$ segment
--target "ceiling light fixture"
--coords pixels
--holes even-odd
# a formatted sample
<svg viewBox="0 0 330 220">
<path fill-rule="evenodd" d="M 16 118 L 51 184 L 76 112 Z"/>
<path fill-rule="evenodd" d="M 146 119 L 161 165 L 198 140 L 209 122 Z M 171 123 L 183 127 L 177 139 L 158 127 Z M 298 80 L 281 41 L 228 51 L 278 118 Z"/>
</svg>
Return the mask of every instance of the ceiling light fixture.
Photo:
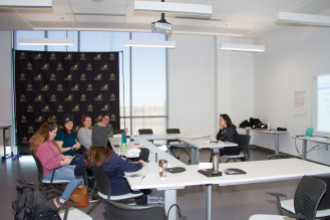
<svg viewBox="0 0 330 220">
<path fill-rule="evenodd" d="M 330 26 L 330 16 L 315 15 L 307 14 L 296 13 L 286 12 L 278 12 L 275 16 L 275 20 L 279 22 L 284 22 L 302 24 L 312 25 L 325 26 Z"/>
<path fill-rule="evenodd" d="M 264 52 L 265 50 L 265 46 L 263 45 L 244 44 L 243 44 L 225 43 L 223 43 L 220 47 L 220 49 L 225 50 L 232 50 L 241 51 L 258 52 Z"/>
<path fill-rule="evenodd" d="M 73 46 L 73 39 L 59 38 L 20 38 L 19 40 L 19 44 L 22 45 L 48 45 L 69 46 Z"/>
<path fill-rule="evenodd" d="M 212 14 L 212 7 L 213 6 L 209 5 L 191 4 L 167 2 L 162 2 L 142 1 L 134 1 L 134 10 L 137 11 L 143 11 L 167 13 L 186 14 L 190 14 L 202 16 L 211 16 Z"/>
<path fill-rule="evenodd" d="M 126 40 L 125 42 L 125 46 L 138 47 L 152 47 L 169 48 L 175 48 L 176 46 L 176 42 L 174 41 L 156 41 L 138 40 Z"/>
<path fill-rule="evenodd" d="M 26 8 L 24 7 L 31 8 L 52 8 L 52 0 L 0 0 L 0 7 L 19 8 Z"/>
</svg>

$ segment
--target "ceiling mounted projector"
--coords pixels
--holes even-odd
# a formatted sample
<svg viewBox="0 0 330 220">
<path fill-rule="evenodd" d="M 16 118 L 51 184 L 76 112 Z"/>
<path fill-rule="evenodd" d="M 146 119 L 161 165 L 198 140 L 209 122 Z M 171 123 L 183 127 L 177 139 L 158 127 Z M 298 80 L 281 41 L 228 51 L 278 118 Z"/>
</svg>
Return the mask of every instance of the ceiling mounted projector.
<svg viewBox="0 0 330 220">
<path fill-rule="evenodd" d="M 154 22 L 151 23 L 151 30 L 152 32 L 168 34 L 172 31 L 172 24 L 168 23 L 165 19 L 162 18 L 161 20 Z"/>
</svg>

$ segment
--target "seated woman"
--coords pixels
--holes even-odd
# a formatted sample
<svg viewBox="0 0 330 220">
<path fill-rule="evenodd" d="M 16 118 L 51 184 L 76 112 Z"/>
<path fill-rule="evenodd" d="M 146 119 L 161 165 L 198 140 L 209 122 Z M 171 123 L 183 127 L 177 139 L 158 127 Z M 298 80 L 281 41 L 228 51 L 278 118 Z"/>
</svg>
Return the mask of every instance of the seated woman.
<svg viewBox="0 0 330 220">
<path fill-rule="evenodd" d="M 219 121 L 219 125 L 220 129 L 217 134 L 216 139 L 222 141 L 227 141 L 239 144 L 239 137 L 237 132 L 236 127 L 232 122 L 230 118 L 227 114 L 220 114 Z M 240 147 L 238 146 L 234 147 L 226 147 L 222 149 L 220 149 L 220 156 L 223 155 L 232 155 L 239 154 L 240 152 Z"/>
<path fill-rule="evenodd" d="M 73 131 L 73 118 L 71 115 L 68 115 L 64 116 L 64 125 L 63 130 L 59 131 L 58 132 L 55 138 L 55 140 L 60 148 L 60 150 L 64 156 L 65 155 L 74 156 L 74 158 L 71 163 L 71 165 L 75 165 L 80 160 L 81 156 L 81 155 L 76 153 L 76 149 L 77 151 L 80 147 L 80 144 L 77 140 L 77 136 L 76 132 Z"/>
<path fill-rule="evenodd" d="M 73 191 L 81 184 L 83 184 L 83 179 L 77 179 L 74 174 L 74 166 L 69 165 L 74 157 L 70 156 L 65 156 L 60 153 L 60 148 L 54 140 L 57 130 L 57 125 L 52 118 L 49 118 L 48 121 L 44 122 L 37 131 L 30 139 L 30 144 L 31 152 L 40 160 L 43 167 L 43 180 L 50 180 L 52 175 L 52 170 L 56 169 L 54 180 L 68 180 L 70 181 L 65 188 L 64 192 L 62 193 L 61 197 L 57 197 L 53 199 L 54 204 L 57 208 L 64 204 L 68 201 Z"/>
<path fill-rule="evenodd" d="M 134 172 L 141 169 L 145 164 L 145 162 L 141 160 L 137 163 L 132 163 L 125 160 L 117 156 L 113 150 L 106 146 L 91 146 L 85 153 L 82 160 L 80 160 L 75 169 L 75 175 L 80 176 L 84 174 L 86 168 L 91 170 L 95 167 L 100 168 L 105 172 L 110 180 L 111 184 L 111 195 L 122 195 L 131 192 L 131 190 L 125 177 L 124 176 L 124 172 Z M 142 197 L 135 198 L 136 204 L 141 205 L 147 205 L 147 195 L 140 196 Z"/>
<path fill-rule="evenodd" d="M 92 121 L 91 117 L 87 115 L 83 115 L 82 117 L 81 126 L 78 131 L 77 134 L 78 139 L 81 145 L 80 149 L 76 151 L 78 152 L 77 153 L 81 154 L 92 145 L 92 131 L 91 127 Z"/>
<path fill-rule="evenodd" d="M 109 138 L 113 136 L 113 129 L 111 125 L 109 124 L 110 120 L 110 116 L 109 113 L 103 113 L 100 121 L 96 123 L 95 124 L 92 129 L 92 145 L 97 146 L 103 146 L 108 145 L 111 149 L 111 145 L 109 141 L 108 142 Z"/>
</svg>

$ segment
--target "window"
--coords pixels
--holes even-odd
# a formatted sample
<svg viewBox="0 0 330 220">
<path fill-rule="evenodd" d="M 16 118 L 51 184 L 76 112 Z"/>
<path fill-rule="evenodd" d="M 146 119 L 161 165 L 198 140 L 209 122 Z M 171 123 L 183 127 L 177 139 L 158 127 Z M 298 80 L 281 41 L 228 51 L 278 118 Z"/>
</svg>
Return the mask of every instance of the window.
<svg viewBox="0 0 330 220">
<path fill-rule="evenodd" d="M 166 126 L 164 122 L 166 118 L 166 61 L 166 49 L 162 48 L 140 47 L 132 47 L 132 115 L 134 119 L 133 122 L 133 133 L 137 133 L 137 129 L 142 128 L 152 128 L 155 133 L 164 133 Z M 162 34 L 148 33 L 132 33 L 132 40 L 165 40 L 165 36 Z"/>
</svg>

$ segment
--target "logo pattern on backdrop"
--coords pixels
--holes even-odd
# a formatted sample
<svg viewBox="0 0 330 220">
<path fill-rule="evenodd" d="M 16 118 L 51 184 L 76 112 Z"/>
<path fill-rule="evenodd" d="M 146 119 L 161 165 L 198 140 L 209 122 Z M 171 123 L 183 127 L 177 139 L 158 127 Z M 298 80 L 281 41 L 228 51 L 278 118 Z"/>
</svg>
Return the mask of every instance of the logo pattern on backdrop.
<svg viewBox="0 0 330 220">
<path fill-rule="evenodd" d="M 119 52 L 42 52 L 20 51 L 15 51 L 15 73 L 16 107 L 17 141 L 19 148 L 29 146 L 28 140 L 48 117 L 54 117 L 57 121 L 60 129 L 63 124 L 63 116 L 67 114 L 72 114 L 74 118 L 74 123 L 75 129 L 78 129 L 82 115 L 85 114 L 91 116 L 94 123 L 100 119 L 103 113 L 109 113 L 111 117 L 111 124 L 115 129 L 119 129 L 120 125 L 119 104 Z"/>
</svg>

